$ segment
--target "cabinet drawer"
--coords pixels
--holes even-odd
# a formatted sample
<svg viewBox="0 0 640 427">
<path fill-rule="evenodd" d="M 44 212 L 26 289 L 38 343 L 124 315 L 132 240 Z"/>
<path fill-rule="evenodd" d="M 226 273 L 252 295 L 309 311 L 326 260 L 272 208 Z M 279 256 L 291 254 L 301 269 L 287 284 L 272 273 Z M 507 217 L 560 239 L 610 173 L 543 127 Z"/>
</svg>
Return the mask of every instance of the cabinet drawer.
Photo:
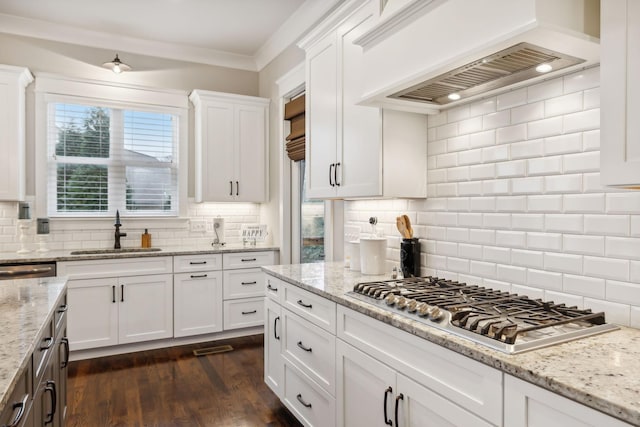
<svg viewBox="0 0 640 427">
<path fill-rule="evenodd" d="M 173 257 L 166 256 L 164 257 L 126 258 L 116 259 L 103 259 L 76 261 L 59 262 L 57 265 L 57 276 L 67 276 L 70 280 L 77 279 L 91 279 L 107 277 L 133 276 L 172 273 Z"/>
<path fill-rule="evenodd" d="M 264 298 L 262 297 L 255 298 L 234 300 L 224 301 L 224 330 L 228 330 L 256 326 L 264 325 Z"/>
<path fill-rule="evenodd" d="M 310 377 L 331 395 L 335 395 L 335 336 L 316 326 L 287 310 L 283 310 L 284 326 L 283 337 L 284 335 L 283 351 L 284 357 Z"/>
<path fill-rule="evenodd" d="M 335 399 L 313 382 L 310 378 L 290 364 L 285 362 L 284 373 L 284 403 L 304 425 L 309 426 L 330 427 L 335 425 Z"/>
<path fill-rule="evenodd" d="M 223 276 L 224 300 L 253 297 L 263 297 L 265 292 L 264 275 L 260 268 L 254 268 L 252 269 L 245 269 L 225 271 Z"/>
<path fill-rule="evenodd" d="M 255 252 L 225 253 L 223 255 L 223 265 L 225 270 L 233 269 L 257 267 L 268 265 L 273 265 L 275 262 L 275 253 L 271 251 Z"/>
<path fill-rule="evenodd" d="M 33 353 L 33 372 L 35 383 L 39 382 L 44 372 L 44 370 L 49 358 L 53 352 L 55 341 L 53 320 L 51 319 L 47 321 L 46 325 L 36 341 L 35 347 Z"/>
<path fill-rule="evenodd" d="M 31 404 L 32 392 L 32 369 L 30 360 L 25 370 L 21 373 L 7 402 L 4 409 L 0 414 L 0 426 L 13 425 L 13 421 L 17 421 L 16 426 L 25 426 Z M 19 417 L 19 420 L 15 420 Z"/>
<path fill-rule="evenodd" d="M 426 387 L 495 425 L 499 425 L 502 418 L 502 373 L 495 369 L 369 317 L 339 305 L 338 310 L 338 320 L 337 337 L 359 349 Z"/>
<path fill-rule="evenodd" d="M 314 324 L 333 334 L 336 332 L 336 304 L 333 302 L 320 296 L 313 294 L 294 285 L 289 285 L 285 287 L 284 297 L 282 305 L 286 308 Z"/>
<path fill-rule="evenodd" d="M 200 255 L 189 255 L 173 256 L 173 269 L 174 273 L 188 272 L 207 271 L 219 270 L 222 269 L 222 254 L 204 254 Z"/>
<path fill-rule="evenodd" d="M 286 286 L 285 282 L 272 276 L 265 274 L 265 293 L 267 297 L 280 304 L 284 296 Z"/>
</svg>

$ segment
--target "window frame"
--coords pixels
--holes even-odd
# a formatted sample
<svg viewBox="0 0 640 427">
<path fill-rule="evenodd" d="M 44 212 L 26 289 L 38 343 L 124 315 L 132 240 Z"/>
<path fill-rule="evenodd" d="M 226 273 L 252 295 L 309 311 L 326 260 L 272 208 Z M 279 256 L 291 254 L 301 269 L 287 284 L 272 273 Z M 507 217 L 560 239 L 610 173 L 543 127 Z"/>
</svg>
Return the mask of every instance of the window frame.
<svg viewBox="0 0 640 427">
<path fill-rule="evenodd" d="M 76 79 L 47 75 L 36 75 L 35 98 L 35 140 L 36 204 L 35 209 L 37 216 L 61 219 L 74 218 L 91 218 L 102 219 L 113 216 L 119 207 L 110 205 L 108 211 L 49 213 L 49 190 L 50 183 L 48 130 L 51 118 L 49 112 L 53 103 L 68 103 L 122 110 L 131 110 L 169 114 L 177 118 L 176 130 L 177 144 L 175 148 L 174 168 L 177 175 L 176 206 L 169 215 L 159 211 L 157 213 L 148 211 L 141 214 L 131 213 L 129 217 L 166 219 L 183 217 L 187 214 L 188 182 L 188 93 L 182 91 L 160 90 L 136 86 L 90 80 Z"/>
</svg>

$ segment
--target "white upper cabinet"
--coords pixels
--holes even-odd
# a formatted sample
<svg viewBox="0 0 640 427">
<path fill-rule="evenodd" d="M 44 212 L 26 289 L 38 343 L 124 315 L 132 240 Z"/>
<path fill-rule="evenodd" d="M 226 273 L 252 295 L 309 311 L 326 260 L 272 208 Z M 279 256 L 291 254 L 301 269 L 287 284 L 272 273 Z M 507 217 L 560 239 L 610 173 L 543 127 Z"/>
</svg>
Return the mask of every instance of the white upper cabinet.
<svg viewBox="0 0 640 427">
<path fill-rule="evenodd" d="M 25 88 L 33 81 L 33 77 L 28 69 L 19 67 L 0 65 L 0 150 L 3 154 L 0 158 L 0 201 L 15 201 L 24 200 L 25 190 Z"/>
<path fill-rule="evenodd" d="M 363 92 L 362 79 L 363 71 L 362 48 L 352 42 L 374 25 L 378 17 L 374 2 L 353 0 L 347 2 L 314 30 L 300 45 L 306 52 L 306 150 L 307 196 L 313 198 L 406 197 L 426 197 L 426 140 L 427 128 L 425 115 L 412 113 L 384 111 L 378 108 L 358 106 Z"/>
<path fill-rule="evenodd" d="M 603 184 L 611 186 L 634 187 L 640 186 L 640 120 L 640 81 L 637 77 L 640 72 L 640 2 L 633 0 L 602 0 L 601 8 L 601 179 Z"/>
<path fill-rule="evenodd" d="M 195 107 L 195 171 L 196 202 L 265 202 L 268 198 L 268 164 L 267 152 L 268 130 L 268 99 L 199 90 L 194 90 L 189 98 Z"/>
</svg>

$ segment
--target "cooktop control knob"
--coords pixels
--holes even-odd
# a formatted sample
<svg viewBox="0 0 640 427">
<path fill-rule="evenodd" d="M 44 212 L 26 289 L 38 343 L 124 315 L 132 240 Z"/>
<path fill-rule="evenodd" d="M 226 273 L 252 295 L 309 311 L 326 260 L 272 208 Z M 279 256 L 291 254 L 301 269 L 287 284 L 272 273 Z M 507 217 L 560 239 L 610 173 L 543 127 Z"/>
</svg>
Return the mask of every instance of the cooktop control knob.
<svg viewBox="0 0 640 427">
<path fill-rule="evenodd" d="M 428 316 L 428 314 L 430 306 L 423 302 L 422 302 L 418 304 L 417 312 L 419 316 Z"/>
<path fill-rule="evenodd" d="M 395 304 L 396 302 L 396 297 L 394 294 L 390 293 L 385 297 L 385 303 L 390 306 Z"/>
<path fill-rule="evenodd" d="M 431 320 L 436 321 L 440 320 L 443 316 L 443 312 L 440 308 L 436 306 L 432 306 L 429 310 L 428 315 Z"/>
</svg>

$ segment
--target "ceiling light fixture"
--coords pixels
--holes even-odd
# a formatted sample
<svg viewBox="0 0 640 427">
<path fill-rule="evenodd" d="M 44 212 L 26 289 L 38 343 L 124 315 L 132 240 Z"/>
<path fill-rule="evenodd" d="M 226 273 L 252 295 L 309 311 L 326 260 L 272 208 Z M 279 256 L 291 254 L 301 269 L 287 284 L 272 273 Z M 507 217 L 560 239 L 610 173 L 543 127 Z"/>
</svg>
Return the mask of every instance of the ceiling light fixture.
<svg viewBox="0 0 640 427">
<path fill-rule="evenodd" d="M 102 67 L 112 70 L 114 73 L 119 74 L 126 71 L 130 71 L 131 67 L 128 65 L 120 61 L 120 60 L 117 53 L 115 57 L 112 61 L 103 63 Z"/>
<path fill-rule="evenodd" d="M 448 98 L 453 101 L 458 100 L 461 98 L 460 94 L 456 93 L 452 93 L 448 95 Z"/>
<path fill-rule="evenodd" d="M 546 73 L 552 70 L 552 66 L 551 65 L 547 63 L 542 63 L 544 64 L 541 64 L 536 67 L 536 71 L 540 73 Z"/>
</svg>

